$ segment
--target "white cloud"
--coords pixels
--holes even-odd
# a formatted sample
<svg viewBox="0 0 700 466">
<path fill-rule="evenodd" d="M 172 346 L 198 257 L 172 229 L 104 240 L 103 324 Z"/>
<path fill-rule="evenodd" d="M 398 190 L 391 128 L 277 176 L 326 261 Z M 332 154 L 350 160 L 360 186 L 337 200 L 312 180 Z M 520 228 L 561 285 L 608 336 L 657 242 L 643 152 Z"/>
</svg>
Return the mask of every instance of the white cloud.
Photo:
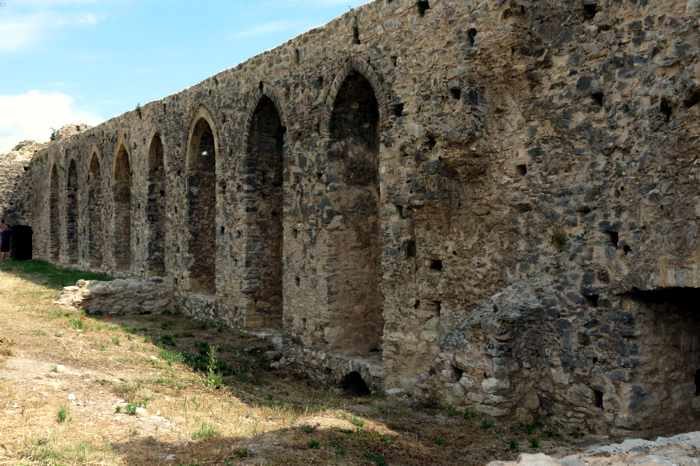
<svg viewBox="0 0 700 466">
<path fill-rule="evenodd" d="M 57 129 L 67 124 L 82 122 L 94 125 L 103 121 L 100 117 L 88 111 L 78 108 L 73 98 L 65 93 L 33 90 L 25 93 L 14 95 L 0 95 L 0 154 L 7 152 L 21 140 L 31 140 L 44 141 L 48 140 L 52 129 Z"/>
<path fill-rule="evenodd" d="M 0 52 L 13 52 L 35 44 L 56 30 L 74 26 L 92 26 L 98 23 L 98 17 L 92 13 L 62 14 L 54 12 L 41 12 L 30 14 L 16 14 L 0 16 Z"/>
</svg>

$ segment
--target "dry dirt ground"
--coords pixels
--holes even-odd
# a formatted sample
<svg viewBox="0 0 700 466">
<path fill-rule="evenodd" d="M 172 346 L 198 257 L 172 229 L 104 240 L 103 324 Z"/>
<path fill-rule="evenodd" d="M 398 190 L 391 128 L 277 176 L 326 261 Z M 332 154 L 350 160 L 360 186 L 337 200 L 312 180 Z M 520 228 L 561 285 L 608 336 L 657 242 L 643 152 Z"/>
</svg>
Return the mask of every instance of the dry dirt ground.
<svg viewBox="0 0 700 466">
<path fill-rule="evenodd" d="M 516 458 L 519 452 L 554 452 L 573 449 L 569 442 L 539 426 L 508 425 L 465 411 L 436 407 L 418 407 L 379 396 L 355 397 L 344 394 L 339 388 L 322 388 L 294 374 L 270 369 L 263 356 L 266 348 L 256 341 L 227 329 L 199 324 L 179 315 L 147 315 L 124 318 L 89 317 L 52 304 L 61 285 L 74 282 L 80 273 L 60 271 L 43 264 L 0 264 L 0 464 L 25 465 L 460 465 L 481 465 L 491 460 Z"/>
</svg>

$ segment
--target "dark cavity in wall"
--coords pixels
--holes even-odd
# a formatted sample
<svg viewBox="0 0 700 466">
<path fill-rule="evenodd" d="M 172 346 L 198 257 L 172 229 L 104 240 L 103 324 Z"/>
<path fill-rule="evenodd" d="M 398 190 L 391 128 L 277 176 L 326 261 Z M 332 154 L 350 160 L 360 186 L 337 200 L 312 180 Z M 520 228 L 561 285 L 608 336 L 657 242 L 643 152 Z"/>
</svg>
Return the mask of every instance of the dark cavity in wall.
<svg viewBox="0 0 700 466">
<path fill-rule="evenodd" d="M 583 0 L 583 14 L 585 20 L 593 20 L 597 13 L 597 0 Z"/>
<path fill-rule="evenodd" d="M 13 260 L 22 261 L 32 260 L 32 247 L 33 231 L 31 227 L 23 225 L 18 225 L 11 228 L 11 237 L 10 252 Z"/>
<path fill-rule="evenodd" d="M 253 225 L 247 248 L 253 281 L 256 285 L 252 286 L 255 315 L 246 316 L 247 326 L 278 327 L 282 325 L 283 299 L 283 257 L 284 153 L 285 128 L 282 123 L 278 110 L 272 100 L 263 95 L 254 112 L 247 144 L 246 174 L 253 189 L 250 210 L 254 212 Z"/>
<path fill-rule="evenodd" d="M 380 194 L 378 170 L 379 144 L 379 106 L 374 90 L 368 80 L 357 72 L 351 72 L 340 88 L 334 104 L 330 125 L 331 141 L 329 152 L 329 170 L 340 186 L 329 195 L 338 215 L 333 220 L 339 224 L 330 233 L 331 254 L 329 260 L 329 302 L 335 329 L 334 336 L 329 343 L 333 348 L 345 353 L 364 354 L 381 350 L 383 327 L 383 298 L 381 288 L 381 258 L 382 246 L 380 230 L 379 205 Z"/>
<path fill-rule="evenodd" d="M 131 263 L 131 173 L 129 154 L 124 146 L 121 146 L 117 154 L 114 170 L 113 192 L 114 206 L 113 250 L 115 266 L 117 270 L 124 271 L 129 270 Z"/>
<path fill-rule="evenodd" d="M 662 98 L 659 107 L 659 111 L 664 115 L 665 119 L 666 122 L 670 122 L 670 120 L 672 116 L 673 111 L 673 107 L 670 101 L 666 98 Z"/>
<path fill-rule="evenodd" d="M 50 186 L 49 212 L 50 226 L 50 257 L 54 262 L 58 262 L 60 255 L 60 216 L 59 211 L 60 191 L 58 170 L 55 164 L 51 169 Z"/>
<path fill-rule="evenodd" d="M 190 266 L 190 288 L 193 292 L 213 295 L 216 291 L 215 269 L 216 247 L 216 150 L 213 130 L 204 118 L 200 118 L 195 125 L 189 145 L 188 160 L 187 190 L 188 208 L 187 217 L 190 233 L 189 244 Z"/>
<path fill-rule="evenodd" d="M 353 396 L 369 396 L 371 392 L 368 386 L 362 377 L 358 372 L 354 371 L 344 376 L 342 380 L 340 385 L 346 395 Z"/>
<path fill-rule="evenodd" d="M 700 288 L 682 287 L 671 287 L 646 290 L 635 289 L 625 295 L 626 320 L 619 322 L 634 331 L 636 346 L 638 350 L 636 367 L 631 382 L 635 388 L 631 393 L 629 419 L 640 430 L 671 430 L 678 432 L 688 429 L 696 430 L 700 422 L 700 412 L 693 403 L 698 389 L 697 371 L 700 366 Z"/>
<path fill-rule="evenodd" d="M 468 31 L 468 36 L 469 46 L 473 48 L 476 44 L 476 39 L 478 32 L 475 28 L 470 28 Z"/>
<path fill-rule="evenodd" d="M 88 199 L 89 203 L 88 220 L 88 256 L 91 268 L 98 268 L 102 266 L 103 258 L 103 210 L 102 179 L 100 165 L 97 154 L 93 154 L 90 163 L 88 178 Z"/>
<path fill-rule="evenodd" d="M 79 205 L 78 172 L 75 160 L 71 160 L 69 166 L 68 171 L 66 195 L 66 234 L 68 259 L 71 264 L 77 263 L 79 259 Z"/>
<path fill-rule="evenodd" d="M 604 395 L 602 391 L 595 389 L 593 390 L 594 394 L 594 403 L 595 407 L 600 409 L 604 409 Z"/>
<path fill-rule="evenodd" d="M 417 8 L 419 16 L 424 17 L 428 9 L 430 9 L 430 4 L 428 0 L 418 0 L 416 3 Z"/>
<path fill-rule="evenodd" d="M 148 268 L 151 275 L 162 277 L 165 273 L 165 254 L 164 250 L 165 236 L 165 215 L 166 191 L 164 161 L 164 150 L 160 135 L 156 134 L 151 141 L 149 153 L 148 180 L 148 196 L 146 210 L 147 223 L 149 228 L 148 235 Z"/>
</svg>

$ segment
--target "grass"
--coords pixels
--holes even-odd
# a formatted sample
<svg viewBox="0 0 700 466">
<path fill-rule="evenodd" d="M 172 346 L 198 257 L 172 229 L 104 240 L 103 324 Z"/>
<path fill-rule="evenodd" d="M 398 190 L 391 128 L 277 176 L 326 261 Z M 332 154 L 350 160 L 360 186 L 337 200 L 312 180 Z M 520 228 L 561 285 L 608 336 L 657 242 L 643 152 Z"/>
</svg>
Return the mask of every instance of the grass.
<svg viewBox="0 0 700 466">
<path fill-rule="evenodd" d="M 264 356 L 269 344 L 247 335 L 195 322 L 176 314 L 117 316 L 87 316 L 55 307 L 56 283 L 69 280 L 66 273 L 41 267 L 0 265 L 0 328 L 0 349 L 12 347 L 9 357 L 0 359 L 0 373 L 6 360 L 13 361 L 12 377 L 0 383 L 0 397 L 7 408 L 0 417 L 3 447 L 0 451 L 0 464 L 47 465 L 95 464 L 114 465 L 138 465 L 163 464 L 167 455 L 176 455 L 171 464 L 247 464 L 296 465 L 319 464 L 360 465 L 400 464 L 408 466 L 453 464 L 456 457 L 465 465 L 483 464 L 493 459 L 514 459 L 518 453 L 510 448 L 509 439 L 530 446 L 527 429 L 500 419 L 497 426 L 482 430 L 480 413 L 438 406 L 421 408 L 377 395 L 356 399 L 282 369 L 272 370 Z M 565 444 L 565 438 L 555 438 L 537 449 L 544 452 Z M 66 393 L 74 393 L 77 400 L 90 400 L 74 406 L 66 404 Z M 148 406 L 148 416 L 136 416 L 139 407 Z"/>
<path fill-rule="evenodd" d="M 67 286 L 74 285 L 79 280 L 110 281 L 111 277 L 105 274 L 93 273 L 70 269 L 56 267 L 49 263 L 42 261 L 35 260 L 31 261 L 19 261 L 9 260 L 0 262 L 0 271 L 9 272 L 17 274 L 33 279 L 39 278 L 43 283 L 50 288 L 57 289 Z"/>
<path fill-rule="evenodd" d="M 68 419 L 68 411 L 66 407 L 62 406 L 59 410 L 57 414 L 57 422 L 60 423 L 65 423 Z"/>
<path fill-rule="evenodd" d="M 203 423 L 197 431 L 192 434 L 192 439 L 196 441 L 209 440 L 217 437 L 220 435 L 216 428 L 211 425 L 207 423 Z"/>
</svg>

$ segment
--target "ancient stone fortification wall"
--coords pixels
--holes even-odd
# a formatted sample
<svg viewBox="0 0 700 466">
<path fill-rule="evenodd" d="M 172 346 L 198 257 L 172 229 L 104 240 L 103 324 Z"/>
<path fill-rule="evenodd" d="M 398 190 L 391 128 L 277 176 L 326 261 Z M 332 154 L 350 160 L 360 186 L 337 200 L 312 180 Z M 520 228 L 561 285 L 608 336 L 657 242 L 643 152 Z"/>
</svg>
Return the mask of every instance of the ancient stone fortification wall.
<svg viewBox="0 0 700 466">
<path fill-rule="evenodd" d="M 27 181 L 30 175 L 27 174 L 34 154 L 42 145 L 26 141 L 17 145 L 13 150 L 6 154 L 0 154 L 0 220 L 4 220 L 10 226 L 31 223 L 31 208 L 26 204 L 30 191 L 20 188 L 23 181 Z"/>
<path fill-rule="evenodd" d="M 545 416 L 569 430 L 637 432 L 698 425 L 700 372 L 700 315 L 698 139 L 700 132 L 700 34 L 694 1 L 379 0 L 183 92 L 145 106 L 48 148 L 35 161 L 32 172 L 35 255 L 55 262 L 134 276 L 163 275 L 175 287 L 181 306 L 192 314 L 255 330 L 277 328 L 290 338 L 286 362 L 305 361 L 309 372 L 336 381 L 351 368 L 387 390 L 475 408 L 494 415 Z"/>
</svg>

